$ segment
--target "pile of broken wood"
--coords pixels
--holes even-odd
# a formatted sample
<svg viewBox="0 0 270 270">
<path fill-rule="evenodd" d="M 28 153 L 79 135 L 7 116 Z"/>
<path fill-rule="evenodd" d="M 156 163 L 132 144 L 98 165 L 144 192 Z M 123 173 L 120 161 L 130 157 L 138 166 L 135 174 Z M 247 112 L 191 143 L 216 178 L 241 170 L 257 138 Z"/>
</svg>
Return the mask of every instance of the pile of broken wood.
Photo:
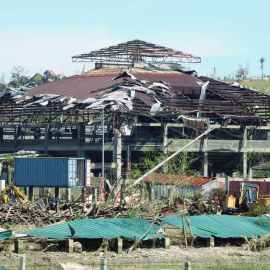
<svg viewBox="0 0 270 270">
<path fill-rule="evenodd" d="M 123 202 L 116 205 L 106 203 L 102 203 L 86 207 L 85 203 L 77 202 L 66 203 L 60 206 L 58 204 L 55 209 L 51 210 L 44 202 L 45 201 L 41 199 L 33 204 L 26 205 L 24 206 L 20 204 L 6 204 L 0 205 L 0 226 L 7 223 L 12 224 L 17 224 L 43 226 L 62 221 L 69 221 L 77 219 L 106 218 L 115 218 L 132 217 L 145 218 L 150 220 L 156 215 L 156 202 L 149 202 L 141 201 L 135 204 L 130 205 Z"/>
</svg>

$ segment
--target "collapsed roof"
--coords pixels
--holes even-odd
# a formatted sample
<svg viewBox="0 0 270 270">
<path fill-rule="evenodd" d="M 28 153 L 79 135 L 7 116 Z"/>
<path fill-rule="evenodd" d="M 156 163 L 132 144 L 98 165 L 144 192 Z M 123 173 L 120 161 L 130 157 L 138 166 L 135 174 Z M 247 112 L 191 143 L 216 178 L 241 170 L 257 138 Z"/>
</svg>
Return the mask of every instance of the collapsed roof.
<svg viewBox="0 0 270 270">
<path fill-rule="evenodd" d="M 25 123 L 43 123 L 62 122 L 67 123 L 74 122 L 89 122 L 93 120 L 93 115 L 97 115 L 102 108 L 108 113 L 117 113 L 140 117 L 143 122 L 145 118 L 155 118 L 161 121 L 177 121 L 181 115 L 193 117 L 204 117 L 217 122 L 222 121 L 224 116 L 231 118 L 234 123 L 247 123 L 260 126 L 263 122 L 268 122 L 270 115 L 270 95 L 254 90 L 232 85 L 205 77 L 194 77 L 179 71 L 169 70 L 147 70 L 140 68 L 102 68 L 79 75 L 74 76 L 30 89 L 8 89 L 0 95 L 0 106 L 1 110 L 0 119 L 2 124 Z"/>
<path fill-rule="evenodd" d="M 139 121 L 149 121 L 150 118 L 160 122 L 176 122 L 187 117 L 198 118 L 206 118 L 215 122 L 223 122 L 224 118 L 230 118 L 233 123 L 238 124 L 261 125 L 267 123 L 270 119 L 270 95 L 265 93 L 243 87 L 237 84 L 230 84 L 205 77 L 197 77 L 194 70 L 188 71 L 179 64 L 185 60 L 199 62 L 201 58 L 183 52 L 139 40 L 133 40 L 93 52 L 74 56 L 72 60 L 111 62 L 118 63 L 127 62 L 133 64 L 129 67 L 113 67 L 96 69 L 89 72 L 32 88 L 8 89 L 0 95 L 0 121 L 1 125 L 15 124 L 72 123 L 76 122 L 91 123 L 100 120 L 100 112 L 103 108 L 109 121 L 110 116 L 124 115 L 134 117 L 139 117 Z M 160 59 L 166 62 L 155 62 Z M 174 60 L 173 64 L 168 60 Z"/>
</svg>

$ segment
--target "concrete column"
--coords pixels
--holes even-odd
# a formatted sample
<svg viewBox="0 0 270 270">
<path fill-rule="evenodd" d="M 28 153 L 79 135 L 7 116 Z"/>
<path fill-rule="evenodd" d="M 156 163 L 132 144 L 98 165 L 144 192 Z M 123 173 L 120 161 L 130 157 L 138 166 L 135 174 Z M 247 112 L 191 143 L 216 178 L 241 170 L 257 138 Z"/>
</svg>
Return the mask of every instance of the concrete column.
<svg viewBox="0 0 270 270">
<path fill-rule="evenodd" d="M 116 246 L 116 250 L 115 250 L 117 254 L 122 254 L 123 250 L 123 239 L 119 237 L 120 238 L 117 238 Z"/>
<path fill-rule="evenodd" d="M 203 175 L 204 177 L 208 177 L 208 137 L 206 137 L 203 141 Z"/>
<path fill-rule="evenodd" d="M 119 134 L 114 134 L 114 145 L 113 160 L 116 164 L 116 171 L 114 177 L 114 181 L 117 181 L 121 175 L 121 163 L 122 155 L 121 157 L 122 145 L 122 138 L 121 133 L 117 133 Z"/>
<path fill-rule="evenodd" d="M 32 186 L 30 186 L 29 189 L 29 199 L 32 203 L 33 201 L 33 194 L 34 190 Z"/>
<path fill-rule="evenodd" d="M 204 153 L 203 164 L 204 171 L 203 175 L 204 177 L 208 177 L 208 152 L 204 152 L 203 155 Z"/>
<path fill-rule="evenodd" d="M 23 240 L 19 239 L 17 239 L 14 241 L 15 249 L 15 253 L 20 254 L 24 253 L 23 252 Z"/>
<path fill-rule="evenodd" d="M 14 152 L 16 152 L 16 146 L 18 135 L 17 137 L 17 132 L 18 126 L 16 126 L 18 125 L 14 126 L 14 148 L 15 146 Z"/>
<path fill-rule="evenodd" d="M 107 270 L 107 259 L 108 258 L 105 257 L 101 258 L 101 270 Z"/>
<path fill-rule="evenodd" d="M 55 197 L 57 204 L 59 202 L 60 198 L 60 188 L 55 188 Z"/>
<path fill-rule="evenodd" d="M 25 269 L 26 264 L 26 260 L 25 256 L 21 256 L 20 259 L 19 270 L 25 270 L 26 268 Z"/>
<path fill-rule="evenodd" d="M 150 201 L 154 201 L 155 199 L 155 193 L 154 186 L 150 184 L 149 187 L 149 191 Z"/>
<path fill-rule="evenodd" d="M 168 138 L 168 128 L 167 124 L 164 124 L 163 127 L 163 148 L 164 160 L 167 156 L 167 152 Z M 163 164 L 163 171 L 164 173 L 168 173 L 168 164 L 167 162 L 164 166 Z"/>
<path fill-rule="evenodd" d="M 39 190 L 39 198 L 43 198 L 44 196 L 44 192 L 45 194 L 44 189 L 44 187 L 40 187 Z"/>
<path fill-rule="evenodd" d="M 189 261 L 185 262 L 185 270 L 191 270 L 191 263 L 192 262 Z"/>
<path fill-rule="evenodd" d="M 81 125 L 83 124 L 78 124 L 78 131 L 77 133 L 79 142 L 85 142 L 85 126 Z"/>
<path fill-rule="evenodd" d="M 229 178 L 227 175 L 225 178 L 225 188 L 226 194 L 229 194 L 229 181 L 230 183 Z"/>
<path fill-rule="evenodd" d="M 15 169 L 9 166 L 11 165 L 8 165 L 8 171 L 7 180 L 7 184 L 10 185 L 12 181 L 12 174 L 14 170 Z"/>
<path fill-rule="evenodd" d="M 169 249 L 170 247 L 170 238 L 166 237 L 167 238 L 163 238 L 163 246 L 165 249 Z"/>
<path fill-rule="evenodd" d="M 82 202 L 85 203 L 86 199 L 85 201 L 86 193 L 85 195 L 86 190 L 84 186 L 81 190 L 82 194 Z"/>
<path fill-rule="evenodd" d="M 242 160 L 243 158 L 243 165 L 242 163 L 243 171 L 243 177 L 246 181 L 247 177 L 247 154 L 245 151 L 243 154 Z"/>
<path fill-rule="evenodd" d="M 71 199 L 71 188 L 66 188 L 66 202 L 69 202 Z"/>
<path fill-rule="evenodd" d="M 69 239 L 71 238 L 67 239 L 66 238 L 65 244 L 65 248 L 67 253 L 73 253 L 73 241 L 74 243 L 73 239 Z"/>
<path fill-rule="evenodd" d="M 4 180 L 0 180 L 0 194 L 2 190 L 5 189 L 5 185 L 6 181 Z"/>
<path fill-rule="evenodd" d="M 242 166 L 243 172 L 243 177 L 246 181 L 247 177 L 247 154 L 246 150 L 247 140 L 247 126 L 244 126 L 243 129 L 243 140 L 242 147 L 241 151 L 243 152 L 243 162 Z"/>
<path fill-rule="evenodd" d="M 52 139 L 52 133 L 50 131 L 50 127 L 48 123 L 45 127 L 45 153 L 48 154 L 48 140 L 51 139 Z"/>
<path fill-rule="evenodd" d="M 207 238 L 206 241 L 206 247 L 214 247 L 215 245 L 214 241 L 214 237 L 209 237 L 211 238 Z"/>
<path fill-rule="evenodd" d="M 248 179 L 251 180 L 252 180 L 253 176 L 253 171 L 251 167 L 249 169 Z"/>
<path fill-rule="evenodd" d="M 0 131 L 0 140 L 3 140 L 4 130 L 1 126 Z"/>
<path fill-rule="evenodd" d="M 98 192 L 97 188 L 94 188 L 92 196 L 92 203 L 95 203 L 96 205 L 97 201 L 97 196 Z"/>
</svg>

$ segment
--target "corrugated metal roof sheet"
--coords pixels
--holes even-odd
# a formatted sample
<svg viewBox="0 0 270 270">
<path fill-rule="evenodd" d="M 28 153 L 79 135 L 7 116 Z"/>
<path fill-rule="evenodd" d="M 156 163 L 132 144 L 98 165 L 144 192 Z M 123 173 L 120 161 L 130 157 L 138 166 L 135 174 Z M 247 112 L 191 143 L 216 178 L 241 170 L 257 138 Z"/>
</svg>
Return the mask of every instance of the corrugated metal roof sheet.
<svg viewBox="0 0 270 270">
<path fill-rule="evenodd" d="M 199 176 L 181 176 L 177 174 L 156 173 L 155 173 L 154 173 L 149 176 L 143 179 L 143 181 L 148 182 L 152 182 L 166 184 L 184 185 L 201 186 L 202 186 L 216 179 L 216 178 L 205 177 Z"/>
<path fill-rule="evenodd" d="M 261 237 L 269 233 L 270 231 L 270 218 L 264 215 L 259 217 L 236 216 L 230 215 L 203 215 L 199 216 L 193 216 L 187 217 L 190 221 L 191 230 L 194 235 L 205 238 L 209 238 L 213 236 L 223 238 L 237 238 L 241 237 L 245 235 L 247 238 L 251 238 L 255 235 Z M 182 229 L 183 227 L 182 222 L 182 218 L 159 218 L 159 220 L 166 223 Z M 185 220 L 185 227 L 188 233 L 190 231 L 187 222 Z"/>
<path fill-rule="evenodd" d="M 0 231 L 0 242 L 1 242 L 6 239 L 11 238 L 12 234 L 12 230 L 8 230 L 4 231 Z"/>
<path fill-rule="evenodd" d="M 115 218 L 113 219 L 92 219 L 76 220 L 60 224 L 50 226 L 38 229 L 21 232 L 21 234 L 27 234 L 33 237 L 41 237 L 61 239 L 70 238 L 81 238 L 96 239 L 101 238 L 112 239 L 116 238 L 121 237 L 132 239 L 140 239 L 141 236 L 143 236 L 152 223 L 144 219 L 138 218 Z M 155 237 L 159 238 L 163 238 L 166 236 L 163 234 L 156 236 L 160 229 L 164 231 L 164 227 L 154 224 L 143 240 L 151 239 Z"/>
<path fill-rule="evenodd" d="M 80 100 L 83 100 L 90 97 L 95 97 L 99 89 L 104 89 L 123 82 L 123 78 L 112 80 L 127 69 L 119 68 L 103 68 L 95 70 L 83 74 L 70 77 L 61 80 L 38 86 L 32 89 L 28 90 L 27 95 L 32 96 L 40 94 L 54 94 L 74 97 Z M 152 71 L 136 68 L 128 69 L 128 72 L 141 80 L 154 81 L 163 81 L 169 83 L 176 92 L 181 91 L 187 94 L 191 91 L 194 91 L 200 94 L 201 86 L 197 83 L 197 79 L 189 75 L 175 71 Z"/>
<path fill-rule="evenodd" d="M 111 80 L 116 76 L 113 75 L 109 76 L 102 76 L 80 77 L 71 77 L 57 81 L 46 84 L 41 85 L 27 91 L 27 96 L 32 96 L 42 94 L 50 94 L 63 95 L 67 96 L 74 97 L 80 100 L 83 100 L 87 98 L 97 96 L 93 92 L 99 89 L 107 88 L 120 83 L 124 80 L 122 78 L 113 81 Z"/>
</svg>

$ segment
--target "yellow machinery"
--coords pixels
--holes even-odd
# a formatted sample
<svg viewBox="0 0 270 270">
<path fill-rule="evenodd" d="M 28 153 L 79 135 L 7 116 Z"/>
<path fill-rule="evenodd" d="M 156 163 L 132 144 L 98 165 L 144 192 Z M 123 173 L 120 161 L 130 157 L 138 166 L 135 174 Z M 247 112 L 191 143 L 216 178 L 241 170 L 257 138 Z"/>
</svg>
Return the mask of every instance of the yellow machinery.
<svg viewBox="0 0 270 270">
<path fill-rule="evenodd" d="M 8 191 L 13 190 L 19 201 L 24 205 L 32 203 L 28 200 L 28 199 L 19 189 L 19 188 L 13 185 L 8 185 L 8 186 L 4 188 L 1 192 L 0 199 L 0 203 L 7 204 L 9 203 L 10 199 L 9 194 L 8 196 Z"/>
<path fill-rule="evenodd" d="M 229 214 L 240 215 L 242 214 L 252 216 L 256 216 L 260 214 L 267 211 L 270 204 L 270 195 L 259 196 L 259 186 L 255 184 L 251 184 L 247 182 L 244 182 L 240 184 L 239 197 L 237 198 L 231 195 L 226 197 L 226 201 L 224 207 L 223 214 Z"/>
</svg>

